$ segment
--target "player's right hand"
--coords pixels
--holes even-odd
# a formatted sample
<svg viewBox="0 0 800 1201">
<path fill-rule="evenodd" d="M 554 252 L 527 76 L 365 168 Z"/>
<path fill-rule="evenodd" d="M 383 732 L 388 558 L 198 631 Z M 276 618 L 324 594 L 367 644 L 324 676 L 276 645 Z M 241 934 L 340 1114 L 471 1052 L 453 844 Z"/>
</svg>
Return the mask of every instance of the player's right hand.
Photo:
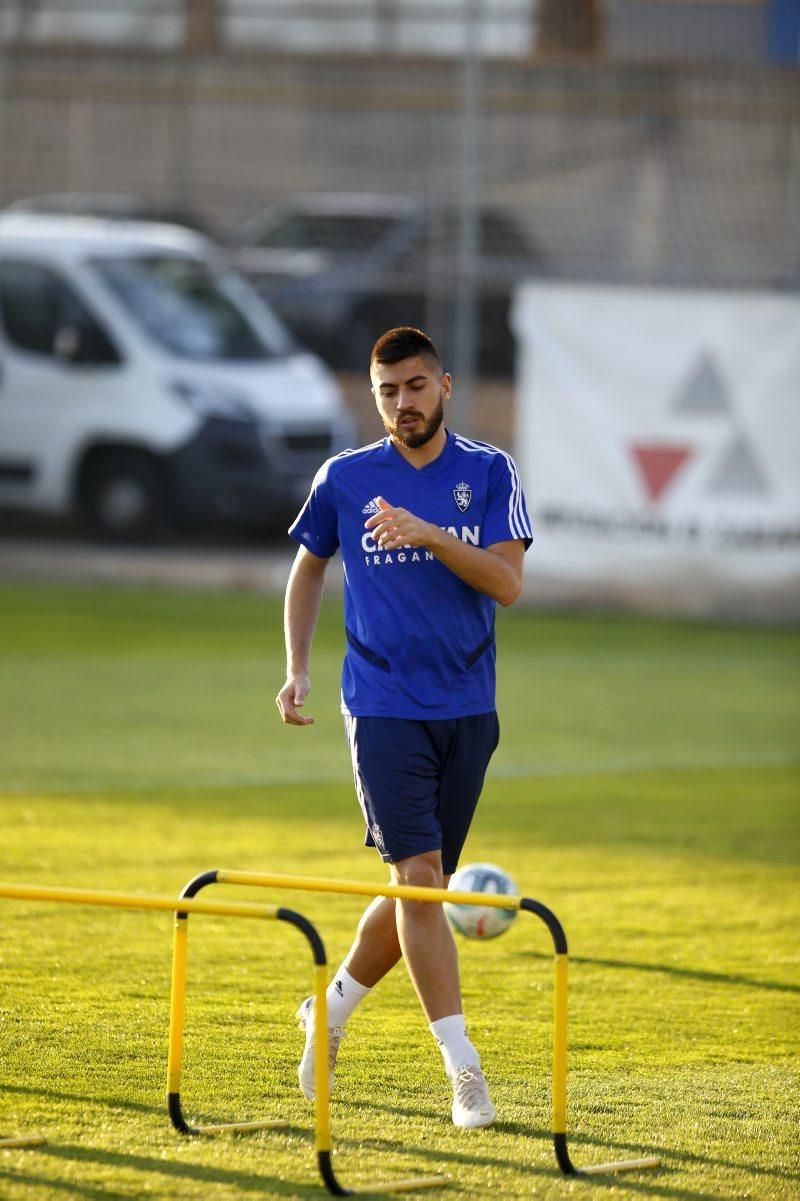
<svg viewBox="0 0 800 1201">
<path fill-rule="evenodd" d="M 303 705 L 310 688 L 310 679 L 307 673 L 288 677 L 283 687 L 275 699 L 279 711 L 284 723 L 302 726 L 314 724 L 314 717 L 302 715 L 299 710 Z"/>
</svg>

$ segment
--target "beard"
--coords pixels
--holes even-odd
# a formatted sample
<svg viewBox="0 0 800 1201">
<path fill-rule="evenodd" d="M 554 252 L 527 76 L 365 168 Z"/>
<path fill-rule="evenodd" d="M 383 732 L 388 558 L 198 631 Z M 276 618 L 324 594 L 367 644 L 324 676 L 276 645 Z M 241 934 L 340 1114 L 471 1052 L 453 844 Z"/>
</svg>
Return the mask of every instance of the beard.
<svg viewBox="0 0 800 1201">
<path fill-rule="evenodd" d="M 442 400 L 440 396 L 437 407 L 428 419 L 424 419 L 419 412 L 404 413 L 404 416 L 415 416 L 423 419 L 423 427 L 412 431 L 405 431 L 400 424 L 399 419 L 393 422 L 383 421 L 390 436 L 400 442 L 409 449 L 416 449 L 423 446 L 430 441 L 442 425 L 444 413 Z"/>
</svg>

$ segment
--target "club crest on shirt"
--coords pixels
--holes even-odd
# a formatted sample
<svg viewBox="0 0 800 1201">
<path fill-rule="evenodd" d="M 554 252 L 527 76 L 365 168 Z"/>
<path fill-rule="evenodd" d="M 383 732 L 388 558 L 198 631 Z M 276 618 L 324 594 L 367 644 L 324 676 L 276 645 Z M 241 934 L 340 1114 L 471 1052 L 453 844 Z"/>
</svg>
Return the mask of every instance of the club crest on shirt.
<svg viewBox="0 0 800 1201">
<path fill-rule="evenodd" d="M 469 506 L 472 498 L 472 491 L 471 486 L 467 483 L 461 481 L 453 490 L 453 495 L 456 503 L 461 513 L 465 512 Z"/>
</svg>

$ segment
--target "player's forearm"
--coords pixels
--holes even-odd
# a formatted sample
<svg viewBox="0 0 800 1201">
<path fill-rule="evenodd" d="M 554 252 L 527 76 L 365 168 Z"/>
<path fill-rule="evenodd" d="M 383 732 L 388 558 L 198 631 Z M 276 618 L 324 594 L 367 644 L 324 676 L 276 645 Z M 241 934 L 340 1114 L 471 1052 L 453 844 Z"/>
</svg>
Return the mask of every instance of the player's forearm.
<svg viewBox="0 0 800 1201">
<path fill-rule="evenodd" d="M 522 586 L 522 573 L 501 554 L 491 549 L 477 547 L 464 542 L 438 527 L 431 527 L 433 532 L 426 542 L 427 548 L 446 566 L 471 587 L 489 596 L 502 606 L 512 605 L 520 594 Z"/>
<path fill-rule="evenodd" d="M 325 560 L 317 559 L 307 552 L 298 555 L 291 572 L 286 591 L 284 610 L 284 625 L 287 666 L 287 676 L 299 675 L 308 673 L 312 643 L 319 615 L 324 582 Z"/>
</svg>

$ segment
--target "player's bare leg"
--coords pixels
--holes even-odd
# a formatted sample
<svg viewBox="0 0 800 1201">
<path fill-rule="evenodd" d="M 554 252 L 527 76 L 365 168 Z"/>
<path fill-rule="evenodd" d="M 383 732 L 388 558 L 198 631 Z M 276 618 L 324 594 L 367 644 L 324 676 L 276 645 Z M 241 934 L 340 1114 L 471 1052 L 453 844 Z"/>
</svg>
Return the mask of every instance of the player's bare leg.
<svg viewBox="0 0 800 1201">
<path fill-rule="evenodd" d="M 365 996 L 403 957 L 439 1048 L 454 1089 L 453 1122 L 463 1128 L 490 1125 L 496 1116 L 480 1066 L 480 1057 L 467 1036 L 463 1017 L 456 946 L 441 904 L 377 898 L 363 912 L 351 949 L 328 991 L 331 1089 L 333 1085 L 333 1071 L 346 1020 Z M 442 873 L 441 854 L 437 851 L 403 860 L 391 865 L 392 882 L 420 887 L 444 888 L 450 879 Z M 297 1012 L 306 1033 L 306 1045 L 299 1071 L 301 1087 L 308 1099 L 314 1099 L 314 1058 L 312 997 Z"/>
<path fill-rule="evenodd" d="M 333 1090 L 335 1062 L 347 1019 L 373 988 L 396 964 L 402 956 L 396 923 L 394 899 L 376 897 L 362 915 L 353 944 L 344 962 L 333 978 L 327 992 L 329 1031 L 330 1086 Z M 300 1007 L 296 1015 L 306 1036 L 305 1047 L 298 1071 L 301 1090 L 310 1101 L 314 1099 L 315 1082 L 314 1059 L 313 997 L 308 997 Z"/>
<path fill-rule="evenodd" d="M 396 906 L 398 936 L 408 971 L 429 1021 L 431 1031 L 441 1051 L 454 1094 L 452 1114 L 454 1124 L 464 1129 L 490 1125 L 495 1120 L 495 1112 L 481 1068 L 479 1054 L 467 1036 L 461 1000 L 458 960 L 454 939 L 441 905 L 432 903 L 398 900 Z M 400 884 L 439 888 L 445 885 L 441 862 L 441 853 L 437 851 L 403 860 L 392 865 L 392 877 Z"/>
<path fill-rule="evenodd" d="M 414 986 L 429 1022 L 462 1012 L 457 950 L 441 904 L 399 900 L 396 909 L 396 921 L 399 944 Z M 442 888 L 446 886 L 439 850 L 405 859 L 391 865 L 392 880 L 396 883 L 419 887 Z"/>
<path fill-rule="evenodd" d="M 394 898 L 376 897 L 364 912 L 360 920 L 355 939 L 345 960 L 345 966 L 352 977 L 365 987 L 373 988 L 403 957 L 397 931 Z"/>
</svg>

